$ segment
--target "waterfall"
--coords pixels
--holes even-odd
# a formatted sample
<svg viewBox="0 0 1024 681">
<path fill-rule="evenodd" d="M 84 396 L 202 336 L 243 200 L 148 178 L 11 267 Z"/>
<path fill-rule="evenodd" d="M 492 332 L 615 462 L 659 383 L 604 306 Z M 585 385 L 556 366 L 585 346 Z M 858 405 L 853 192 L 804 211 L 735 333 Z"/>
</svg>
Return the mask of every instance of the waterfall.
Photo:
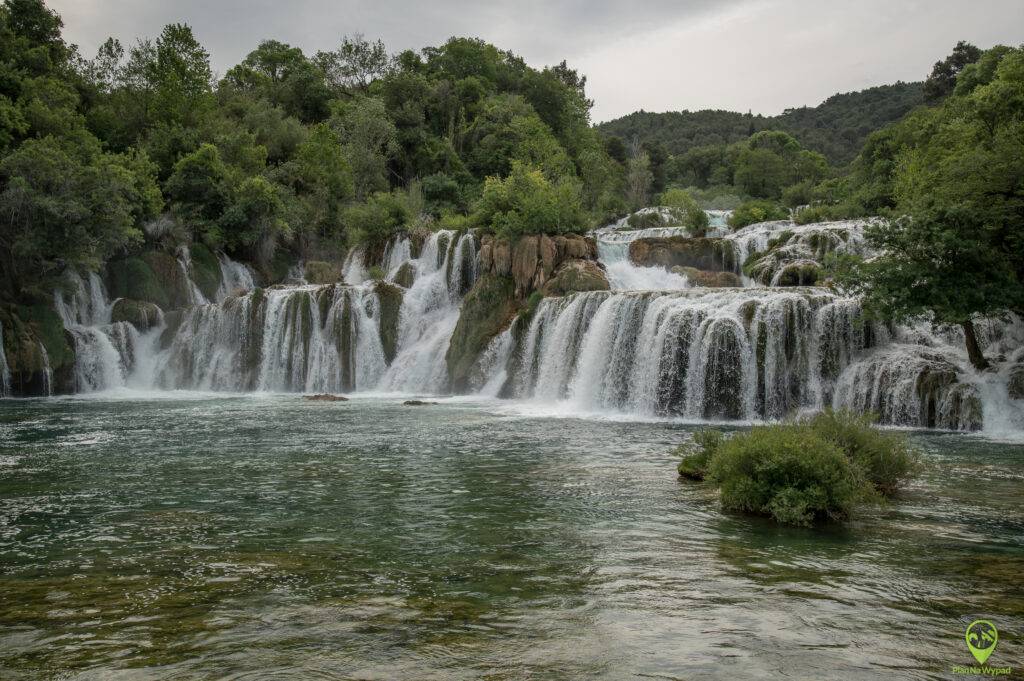
<svg viewBox="0 0 1024 681">
<path fill-rule="evenodd" d="M 189 305 L 203 305 L 209 302 L 194 280 L 190 249 L 186 244 L 178 248 L 177 253 L 177 263 L 188 286 Z"/>
<path fill-rule="evenodd" d="M 352 287 L 340 285 L 308 286 L 259 289 L 216 305 L 200 306 L 186 310 L 167 351 L 162 356 L 156 380 L 162 387 L 230 391 L 292 391 L 343 392 L 373 388 L 385 366 L 378 327 L 379 310 L 375 293 L 370 286 Z"/>
<path fill-rule="evenodd" d="M 53 396 L 53 373 L 50 362 L 48 353 L 42 342 L 37 343 L 43 365 L 43 392 L 48 396 Z"/>
<path fill-rule="evenodd" d="M 85 278 L 72 270 L 66 274 L 66 285 L 70 292 L 69 296 L 59 289 L 54 292 L 54 305 L 74 343 L 75 361 L 73 375 L 76 392 L 88 392 L 125 386 L 143 350 L 143 337 L 136 328 L 127 322 L 111 322 L 113 302 L 108 299 L 106 291 L 98 275 L 91 273 Z M 158 329 L 147 334 L 148 338 L 154 338 Z"/>
<path fill-rule="evenodd" d="M 593 235 L 597 241 L 599 260 L 605 267 L 611 290 L 680 290 L 689 288 L 689 282 L 685 276 L 671 272 L 661 267 L 640 267 L 631 263 L 628 256 L 629 245 L 634 239 L 666 236 L 685 235 L 686 231 L 681 228 L 669 227 L 627 231 L 597 230 Z"/>
<path fill-rule="evenodd" d="M 12 392 L 11 383 L 11 376 L 9 366 L 6 357 L 3 336 L 3 325 L 0 321 L 0 398 L 10 396 Z"/>
<path fill-rule="evenodd" d="M 957 354 L 945 344 L 938 350 L 897 343 L 874 351 L 878 344 L 890 343 L 886 331 L 863 321 L 857 300 L 837 297 L 823 289 L 760 289 L 694 289 L 676 293 L 593 292 L 542 301 L 525 333 L 518 355 L 511 358 L 509 383 L 512 394 L 520 398 L 562 403 L 580 412 L 613 411 L 645 416 L 682 416 L 690 419 L 773 420 L 797 411 L 831 406 L 877 412 L 885 423 L 971 430 L 980 426 L 981 404 L 974 386 L 957 378 L 962 371 L 952 360 L 933 358 Z"/>
<path fill-rule="evenodd" d="M 472 234 L 466 233 L 456 238 L 456 232 L 442 229 L 431 234 L 424 244 L 419 257 L 409 261 L 416 275 L 412 285 L 405 293 L 400 314 L 397 350 L 395 357 L 377 388 L 382 391 L 418 393 L 441 393 L 447 388 L 447 368 L 445 357 L 451 336 L 459 317 L 459 302 L 476 278 L 476 241 Z"/>
<path fill-rule="evenodd" d="M 221 272 L 221 283 L 215 295 L 215 301 L 221 303 L 230 297 L 244 294 L 252 290 L 256 287 L 254 278 L 251 269 L 246 265 L 232 260 L 225 254 L 221 253 L 218 258 Z"/>
<path fill-rule="evenodd" d="M 388 363 L 383 342 L 385 320 L 383 295 L 399 290 L 394 284 L 363 281 L 357 284 L 287 286 L 258 289 L 215 303 L 185 309 L 167 348 L 161 355 L 155 381 L 162 387 L 236 391 L 357 392 L 375 390 L 395 392 L 444 392 L 448 380 L 445 354 L 458 317 L 460 299 L 476 280 L 476 243 L 472 235 L 443 230 L 429 235 L 418 258 L 410 258 L 412 250 L 409 238 L 394 239 L 386 248 L 383 262 L 391 278 L 407 262 L 416 273 L 412 286 L 403 292 L 396 319 L 394 358 Z M 345 265 L 346 277 L 361 279 L 367 271 L 361 249 L 351 251 Z"/>
</svg>

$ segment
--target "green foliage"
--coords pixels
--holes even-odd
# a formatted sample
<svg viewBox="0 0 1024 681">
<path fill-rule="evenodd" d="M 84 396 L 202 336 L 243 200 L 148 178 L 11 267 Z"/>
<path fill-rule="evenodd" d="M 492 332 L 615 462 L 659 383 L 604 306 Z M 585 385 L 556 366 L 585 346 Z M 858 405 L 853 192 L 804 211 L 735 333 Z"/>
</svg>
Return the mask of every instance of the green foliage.
<svg viewBox="0 0 1024 681">
<path fill-rule="evenodd" d="M 887 497 L 895 494 L 919 468 L 917 453 L 910 447 L 905 436 L 901 433 L 882 431 L 872 427 L 875 419 L 870 415 L 858 415 L 848 412 L 828 410 L 810 417 L 806 423 L 816 434 L 842 449 L 853 464 L 860 469 L 876 491 Z"/>
<path fill-rule="evenodd" d="M 867 232 L 868 240 L 883 254 L 860 267 L 844 284 L 865 296 L 866 309 L 876 317 L 898 320 L 922 315 L 937 323 L 961 324 L 972 362 L 980 369 L 988 365 L 976 341 L 972 321 L 977 316 L 995 316 L 1024 309 L 1024 50 L 998 47 L 982 56 L 980 61 L 962 71 L 966 79 L 939 108 L 923 111 L 899 125 L 889 136 L 891 144 L 888 186 L 899 218 L 876 225 Z"/>
<path fill-rule="evenodd" d="M 682 459 L 677 467 L 678 472 L 681 477 L 693 480 L 704 480 L 707 476 L 710 463 L 712 458 L 725 440 L 725 436 L 721 431 L 708 429 L 697 431 L 693 436 L 693 442 L 680 446 L 674 453 Z"/>
<path fill-rule="evenodd" d="M 978 61 L 982 55 L 982 51 L 973 45 L 963 41 L 959 41 L 951 54 L 941 61 L 936 62 L 931 73 L 925 82 L 923 90 L 926 101 L 933 104 L 939 102 L 952 93 L 956 86 L 958 74 L 963 71 L 965 67 Z"/>
<path fill-rule="evenodd" d="M 790 425 L 757 426 L 749 432 L 736 435 L 719 446 L 708 467 L 708 480 L 719 487 L 722 505 L 724 509 L 771 516 L 779 523 L 808 526 L 820 519 L 845 520 L 850 516 L 856 503 L 865 497 L 865 483 L 859 472 L 839 447 L 816 434 L 813 430 Z"/>
<path fill-rule="evenodd" d="M 789 215 L 785 209 L 775 202 L 764 200 L 752 200 L 745 202 L 733 211 L 728 220 L 729 226 L 733 229 L 738 229 L 748 225 L 762 222 L 788 219 Z"/>
<path fill-rule="evenodd" d="M 657 142 L 663 144 L 671 155 L 678 158 L 701 148 L 712 155 L 734 143 L 743 141 L 758 131 L 773 129 L 788 132 L 806 148 L 823 154 L 832 164 L 841 165 L 850 161 L 857 153 L 868 134 L 898 120 L 923 101 L 922 83 L 900 83 L 869 88 L 862 91 L 833 95 L 818 106 L 787 109 L 781 116 L 769 117 L 718 110 L 689 111 L 658 113 L 640 111 L 599 125 L 598 129 L 604 134 L 624 141 Z M 708 185 L 707 176 L 700 182 L 676 176 L 681 184 Z M 731 179 L 719 178 L 715 183 L 731 184 Z"/>
<path fill-rule="evenodd" d="M 381 243 L 389 238 L 405 227 L 416 217 L 410 209 L 407 195 L 402 192 L 379 192 L 372 195 L 366 202 L 352 205 L 344 210 L 343 219 L 346 224 L 351 245 L 371 243 Z"/>
<path fill-rule="evenodd" d="M 679 216 L 684 226 L 686 226 L 692 236 L 705 236 L 709 223 L 709 218 L 703 209 L 698 205 L 696 201 L 686 190 L 675 188 L 666 191 L 660 196 L 659 203 L 672 209 L 673 213 Z"/>
<path fill-rule="evenodd" d="M 720 431 L 701 431 L 694 436 L 694 442 L 676 450 L 683 457 L 678 467 L 680 477 L 708 481 L 720 489 L 722 505 L 725 509 L 771 516 L 779 523 L 808 526 L 819 520 L 843 520 L 849 518 L 858 504 L 894 494 L 918 470 L 917 455 L 901 434 L 882 432 L 872 427 L 872 418 L 842 412 L 827 411 L 812 417 L 789 423 L 757 427 L 726 439 Z"/>
<path fill-rule="evenodd" d="M 538 169 L 533 169 L 518 162 L 513 163 L 511 173 L 504 179 L 492 177 L 487 179 L 477 209 L 475 219 L 483 228 L 504 238 L 514 239 L 525 234 L 582 232 L 586 228 L 578 181 L 563 178 L 553 183 Z"/>
</svg>

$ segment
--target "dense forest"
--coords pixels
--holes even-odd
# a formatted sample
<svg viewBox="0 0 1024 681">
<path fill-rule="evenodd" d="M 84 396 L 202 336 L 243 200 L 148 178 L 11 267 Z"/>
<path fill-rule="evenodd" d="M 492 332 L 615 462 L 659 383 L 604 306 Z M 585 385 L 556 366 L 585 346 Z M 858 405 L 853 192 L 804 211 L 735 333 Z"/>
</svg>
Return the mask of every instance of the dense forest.
<svg viewBox="0 0 1024 681">
<path fill-rule="evenodd" d="M 564 63 L 536 70 L 516 55 L 474 38 L 453 38 L 441 46 L 391 54 L 380 41 L 344 36 L 334 50 L 307 55 L 299 48 L 268 39 L 215 81 L 208 54 L 187 25 L 174 24 L 127 47 L 112 37 L 90 58 L 63 40 L 61 18 L 40 0 L 4 0 L 0 19 L 0 296 L 23 321 L 39 320 L 63 271 L 113 269 L 108 279 L 145 278 L 158 265 L 131 258 L 136 253 L 193 244 L 199 254 L 221 251 L 253 264 L 272 283 L 298 258 L 336 263 L 354 245 L 378 245 L 400 231 L 476 229 L 512 240 L 524 234 L 582 232 L 656 201 L 734 209 L 732 227 L 793 215 L 798 222 L 865 216 L 891 217 L 872 236 L 888 255 L 869 263 L 835 263 L 836 281 L 864 293 L 872 311 L 889 318 L 925 314 L 940 322 L 970 325 L 972 315 L 1024 310 L 1024 51 L 1000 46 L 985 51 L 960 43 L 923 84 L 899 84 L 833 97 L 817 108 L 792 110 L 774 119 L 724 112 L 637 114 L 595 128 L 590 122 L 585 77 Z"/>
<path fill-rule="evenodd" d="M 681 156 L 696 148 L 725 145 L 741 141 L 762 130 L 781 130 L 789 133 L 803 146 L 824 155 L 831 164 L 840 166 L 850 162 L 857 154 L 869 134 L 901 118 L 908 112 L 925 102 L 924 83 L 898 83 L 891 85 L 882 85 L 855 92 L 833 95 L 818 106 L 788 109 L 781 115 L 772 117 L 721 110 L 683 111 L 659 113 L 640 111 L 596 126 L 602 133 L 628 141 L 635 139 L 642 144 L 659 145 L 670 155 Z"/>
</svg>

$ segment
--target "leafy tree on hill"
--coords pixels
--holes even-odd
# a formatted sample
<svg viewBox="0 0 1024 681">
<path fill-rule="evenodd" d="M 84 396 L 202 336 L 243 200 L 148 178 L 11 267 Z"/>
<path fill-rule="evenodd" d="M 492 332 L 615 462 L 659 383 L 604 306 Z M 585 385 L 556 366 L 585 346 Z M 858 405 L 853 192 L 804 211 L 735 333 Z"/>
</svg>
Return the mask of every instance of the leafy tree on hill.
<svg viewBox="0 0 1024 681">
<path fill-rule="evenodd" d="M 975 46 L 964 41 L 959 41 L 950 55 L 943 60 L 936 62 L 931 73 L 924 83 L 924 92 L 925 100 L 932 104 L 938 103 L 953 92 L 959 74 L 966 66 L 975 62 L 981 57 L 982 51 Z"/>
<path fill-rule="evenodd" d="M 999 47 L 989 52 L 999 57 L 991 70 L 968 67 L 959 75 L 965 80 L 939 108 L 923 112 L 898 127 L 914 125 L 919 134 L 894 134 L 891 139 L 900 141 L 892 176 L 893 196 L 900 219 L 886 222 L 869 231 L 869 238 L 884 254 L 860 267 L 853 279 L 855 288 L 864 294 L 869 311 L 891 320 L 923 315 L 937 323 L 958 324 L 963 330 L 970 361 L 980 370 L 988 366 L 972 322 L 976 317 L 1024 312 L 1024 50 Z"/>
</svg>

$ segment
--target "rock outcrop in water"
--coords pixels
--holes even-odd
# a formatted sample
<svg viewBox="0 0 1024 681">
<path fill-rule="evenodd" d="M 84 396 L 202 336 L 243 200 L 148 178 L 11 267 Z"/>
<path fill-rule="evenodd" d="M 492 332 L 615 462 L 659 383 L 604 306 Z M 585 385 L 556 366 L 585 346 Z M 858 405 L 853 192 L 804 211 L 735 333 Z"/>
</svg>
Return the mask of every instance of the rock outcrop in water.
<svg viewBox="0 0 1024 681">
<path fill-rule="evenodd" d="M 668 269 L 675 267 L 689 267 L 705 271 L 735 271 L 737 267 L 734 250 L 731 243 L 721 238 L 693 237 L 677 235 L 664 237 L 652 237 L 636 239 L 629 244 L 629 259 L 635 265 L 645 267 L 662 267 Z"/>
<path fill-rule="evenodd" d="M 516 297 L 525 298 L 533 291 L 540 290 L 562 265 L 571 261 L 597 261 L 597 247 L 593 239 L 575 235 L 540 235 L 524 236 L 511 243 L 506 239 L 486 235 L 481 238 L 480 261 L 480 272 L 489 272 L 499 276 L 512 276 Z"/>
</svg>

